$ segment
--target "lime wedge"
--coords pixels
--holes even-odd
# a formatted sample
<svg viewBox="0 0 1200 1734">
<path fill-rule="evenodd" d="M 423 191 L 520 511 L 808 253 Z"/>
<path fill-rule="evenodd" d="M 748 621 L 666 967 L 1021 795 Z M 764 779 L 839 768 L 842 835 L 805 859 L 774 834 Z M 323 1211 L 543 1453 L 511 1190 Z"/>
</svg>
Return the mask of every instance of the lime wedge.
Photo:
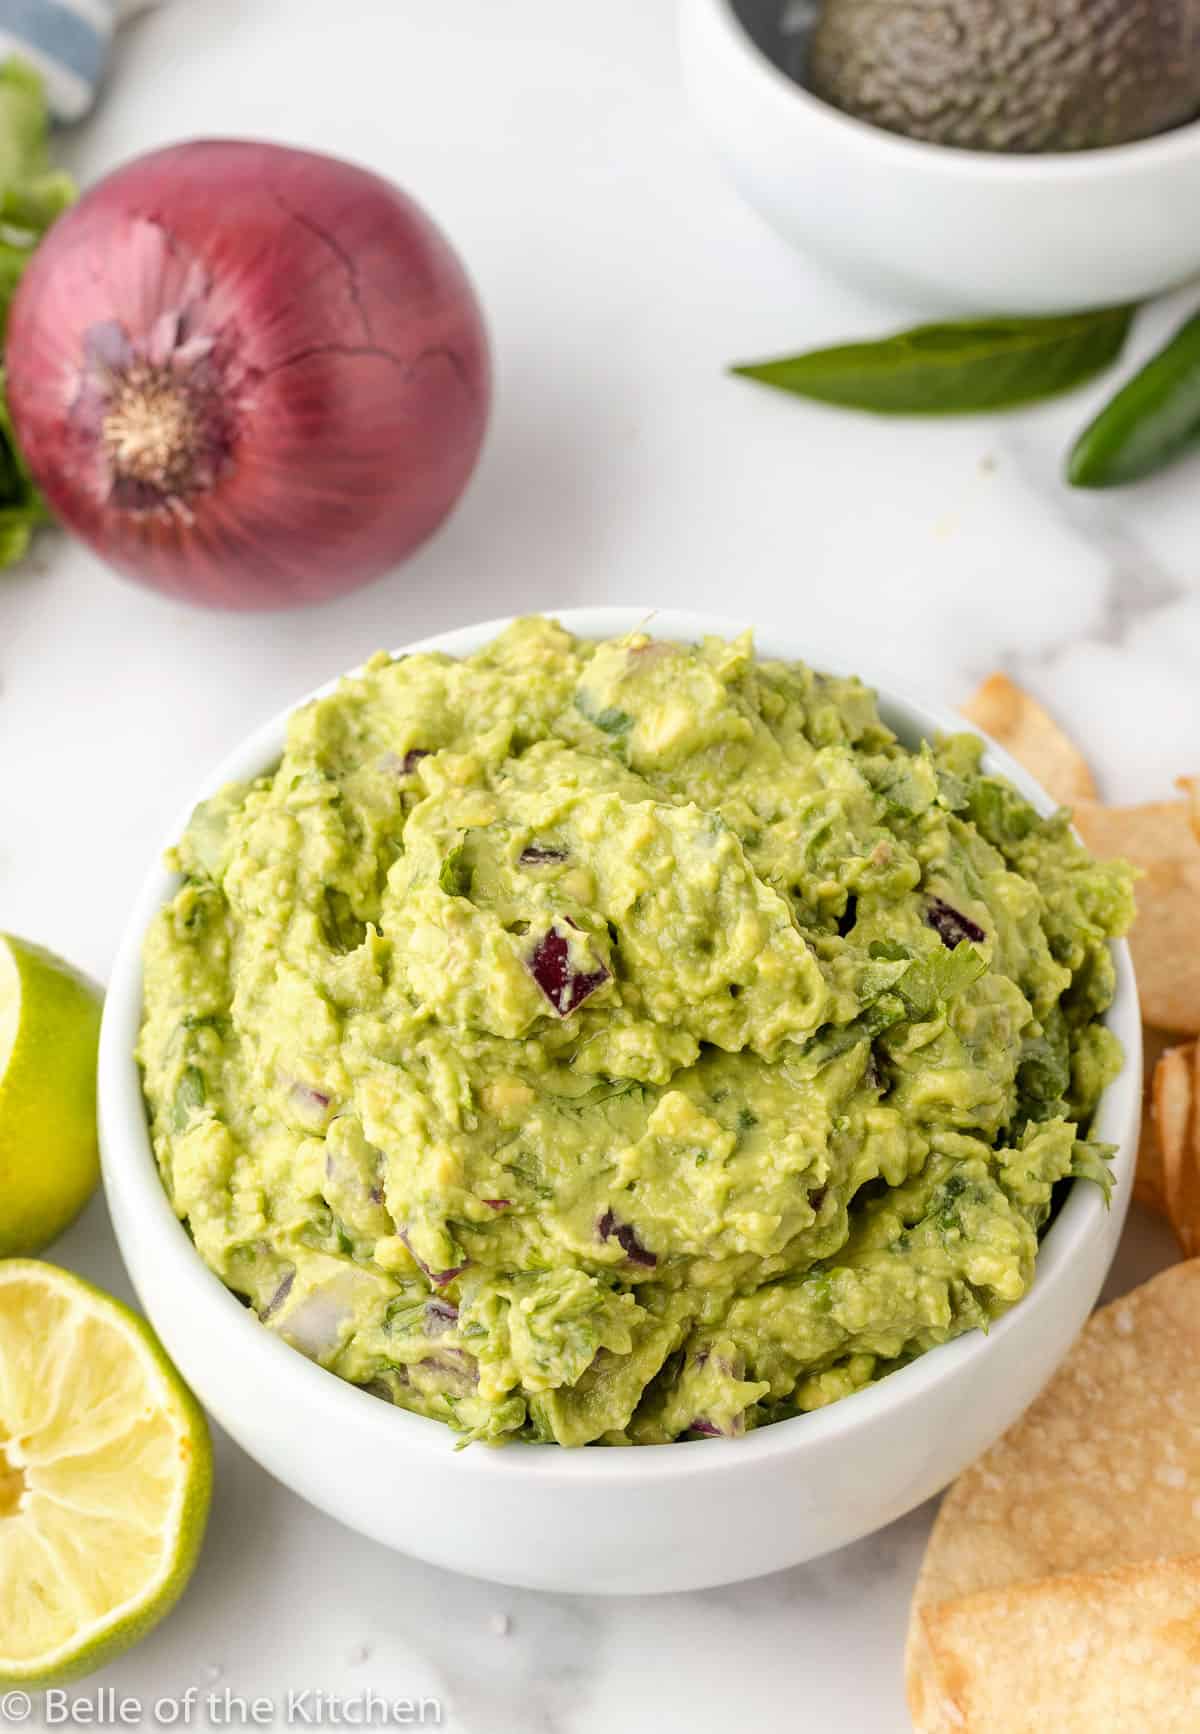
<svg viewBox="0 0 1200 1734">
<path fill-rule="evenodd" d="M 0 934 L 0 1257 L 35 1254 L 51 1243 L 69 1224 L 93 1193 L 99 1178 L 95 1100 L 100 997 L 96 989 L 61 961 L 37 947 Z"/>
<path fill-rule="evenodd" d="M 190 1577 L 202 1541 L 211 1490 L 212 1450 L 205 1417 L 145 1322 L 86 1282 L 50 1264 L 11 1259 L 0 1263 L 0 1686 L 38 1688 L 77 1679 L 104 1664 L 148 1632 L 174 1604 Z"/>
</svg>

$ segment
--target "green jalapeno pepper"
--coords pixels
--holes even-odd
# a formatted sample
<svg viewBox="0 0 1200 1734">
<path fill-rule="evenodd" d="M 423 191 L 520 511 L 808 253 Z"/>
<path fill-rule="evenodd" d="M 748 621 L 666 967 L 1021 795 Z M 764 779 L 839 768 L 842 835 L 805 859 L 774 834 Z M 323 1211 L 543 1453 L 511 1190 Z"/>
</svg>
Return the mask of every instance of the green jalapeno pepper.
<svg viewBox="0 0 1200 1734">
<path fill-rule="evenodd" d="M 1195 445 L 1200 445 L 1200 317 L 1199 313 L 1186 322 L 1159 353 L 1119 391 L 1077 439 L 1067 463 L 1067 480 L 1076 487 L 1107 488 L 1138 480 L 1167 465 Z"/>
</svg>

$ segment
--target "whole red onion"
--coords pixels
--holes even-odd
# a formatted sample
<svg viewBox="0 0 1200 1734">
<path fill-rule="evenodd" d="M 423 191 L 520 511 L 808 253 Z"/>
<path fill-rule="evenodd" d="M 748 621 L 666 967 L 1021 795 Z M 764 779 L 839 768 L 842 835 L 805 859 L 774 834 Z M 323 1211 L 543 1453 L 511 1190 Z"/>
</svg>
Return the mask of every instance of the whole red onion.
<svg viewBox="0 0 1200 1734">
<path fill-rule="evenodd" d="M 487 338 L 471 286 L 448 242 L 414 202 L 393 185 L 357 167 L 316 154 L 254 142 L 198 141 L 142 156 L 108 176 L 53 226 L 24 275 L 10 314 L 7 342 L 8 396 L 18 444 L 55 514 L 104 558 L 135 579 L 195 602 L 237 608 L 285 607 L 349 591 L 394 566 L 443 522 L 470 477 L 485 433 L 490 397 Z"/>
</svg>

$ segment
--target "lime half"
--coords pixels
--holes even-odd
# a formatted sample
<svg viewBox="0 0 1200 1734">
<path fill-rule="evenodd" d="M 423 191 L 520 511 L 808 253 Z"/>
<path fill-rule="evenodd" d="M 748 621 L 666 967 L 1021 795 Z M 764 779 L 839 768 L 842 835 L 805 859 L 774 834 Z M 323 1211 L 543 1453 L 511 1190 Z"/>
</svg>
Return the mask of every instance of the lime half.
<svg viewBox="0 0 1200 1734">
<path fill-rule="evenodd" d="M 0 934 L 0 1257 L 35 1254 L 48 1245 L 66 1228 L 90 1197 L 99 1180 L 95 1099 L 100 997 L 95 988 L 58 959 L 37 947 Z"/>
<path fill-rule="evenodd" d="M 76 1679 L 103 1665 L 150 1630 L 174 1604 L 190 1577 L 203 1536 L 212 1482 L 212 1449 L 204 1415 L 144 1321 L 84 1281 L 52 1265 L 24 1260 L 0 1261 L 0 1686 L 38 1688 Z"/>
</svg>

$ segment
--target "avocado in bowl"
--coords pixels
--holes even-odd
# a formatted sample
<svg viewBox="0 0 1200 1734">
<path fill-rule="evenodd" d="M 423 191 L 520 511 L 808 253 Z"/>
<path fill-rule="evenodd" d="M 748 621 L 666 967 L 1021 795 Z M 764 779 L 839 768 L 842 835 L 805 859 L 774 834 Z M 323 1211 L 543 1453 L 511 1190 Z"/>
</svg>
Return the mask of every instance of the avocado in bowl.
<svg viewBox="0 0 1200 1734">
<path fill-rule="evenodd" d="M 182 851 L 183 883 L 156 873 L 139 907 L 111 995 L 102 1096 L 113 1210 L 139 1291 L 200 1393 L 256 1455 L 327 1508 L 415 1553 L 487 1575 L 560 1587 L 667 1588 L 749 1574 L 843 1541 L 939 1485 L 1034 1393 L 1095 1297 L 1127 1196 L 1127 1153 L 1116 1158 L 1113 1212 L 1093 1179 L 1073 1187 L 1033 1259 L 1056 1179 L 1108 1166 L 1075 1127 L 1095 1116 L 1098 1140 L 1120 1141 L 1137 1053 L 1092 1110 L 1115 1065 L 1127 966 L 1043 864 L 1066 924 L 1055 940 L 1031 914 L 1030 882 L 980 839 L 974 865 L 952 849 L 975 777 L 986 806 L 1004 786 L 972 745 L 920 749 L 941 724 L 885 701 L 882 723 L 865 687 L 791 665 L 797 645 L 766 639 L 766 661 L 707 623 L 665 616 L 646 640 L 635 616 L 598 612 L 443 640 L 444 655 L 378 660 L 264 736 L 215 779 Z M 1038 1341 L 919 1470 L 901 1447 L 875 1498 L 826 1501 L 780 1536 L 755 1491 L 838 1462 L 844 1478 L 884 1416 L 911 1413 L 920 1435 L 981 1355 L 1000 1368 L 1012 1336 Z M 1077 1123 L 1017 1087 L 1031 1005 L 1017 977 L 1051 1009 L 1074 985 Z M 715 1475 L 747 1513 L 736 1546 L 700 1528 L 649 1557 L 637 1544 Z M 1025 826 L 1118 910 L 1122 886 L 1024 798 L 988 823 Z M 184 1234 L 157 1179 L 139 1100 L 136 1149 L 125 1120 L 138 1029 L 156 1138 Z M 512 1531 L 540 1498 L 564 1520 L 539 1558 Z M 439 1527 L 400 1484 L 410 1470 L 456 1509 Z M 280 1408 L 300 1404 L 304 1449 L 281 1440 Z M 563 1450 L 571 1444 L 674 1442 L 672 1450 Z M 453 1453 L 449 1420 L 467 1437 L 517 1441 Z M 1069 928 L 1080 969 L 1050 958 Z M 394 1494 L 387 1511 L 366 1492 L 384 1477 Z M 137 955 L 150 926 L 144 989 Z M 1096 1016 L 1115 981 L 1116 1012 Z"/>
<path fill-rule="evenodd" d="M 1111 67 L 1101 82 L 1081 72 L 1059 101 L 1048 101 L 1039 69 L 1030 95 L 1014 92 L 1010 112 L 994 95 L 972 103 L 958 60 L 970 54 L 951 14 L 975 0 L 932 0 L 929 6 L 844 0 L 848 11 L 872 18 L 869 61 L 899 55 L 896 69 L 869 72 L 831 28 L 819 64 L 822 94 L 814 90 L 808 50 L 818 8 L 796 0 L 678 0 L 684 84 L 692 106 L 739 192 L 787 241 L 850 278 L 934 314 L 1051 314 L 1141 301 L 1188 281 L 1200 267 L 1200 237 L 1172 217 L 1200 197 L 1200 130 L 1192 95 L 1200 81 L 1198 45 L 1165 56 L 1173 71 L 1147 91 L 1135 69 L 1153 62 L 1153 44 L 1121 64 L 1134 80 L 1119 104 Z M 1183 7 L 1123 6 L 1102 1 L 1108 26 L 1125 42 L 1133 15 L 1173 14 L 1173 42 L 1187 42 L 1195 0 Z M 915 57 L 917 68 L 904 87 L 914 107 L 938 137 L 906 136 L 897 80 Z M 1016 76 L 1014 56 L 997 55 L 1006 76 Z M 1077 33 L 1063 65 L 1081 59 Z M 985 39 L 988 50 L 1004 33 L 1004 20 Z M 1150 136 L 1128 136 L 1140 115 Z M 1098 88 L 1115 101 L 1091 102 Z"/>
<path fill-rule="evenodd" d="M 1194 120 L 1200 112 L 1200 0 L 1032 0 L 1020 7 L 998 7 L 990 0 L 819 0 L 810 38 L 799 38 L 796 70 L 818 97 L 863 120 L 911 138 L 956 148 L 1003 152 L 1061 152 L 1121 146 L 1157 135 Z"/>
</svg>

